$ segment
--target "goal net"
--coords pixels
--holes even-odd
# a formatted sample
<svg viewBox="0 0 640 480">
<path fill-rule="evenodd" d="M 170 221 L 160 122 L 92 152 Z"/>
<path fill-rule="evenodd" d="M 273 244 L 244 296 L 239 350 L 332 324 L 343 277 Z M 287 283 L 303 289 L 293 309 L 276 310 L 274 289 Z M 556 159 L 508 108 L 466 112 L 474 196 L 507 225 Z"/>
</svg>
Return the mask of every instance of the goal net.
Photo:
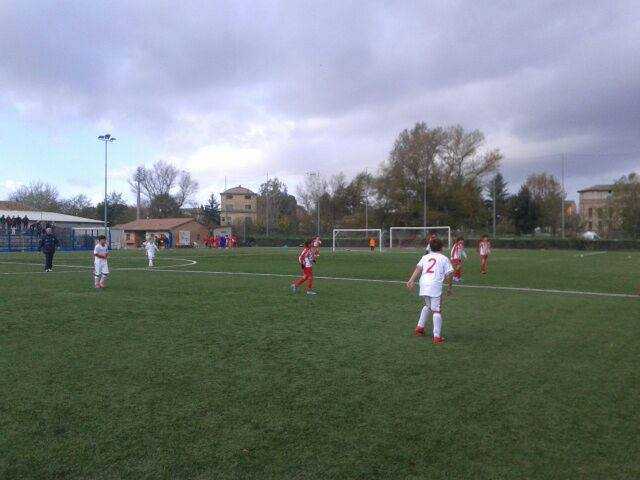
<svg viewBox="0 0 640 480">
<path fill-rule="evenodd" d="M 343 250 L 372 250 L 372 245 L 374 251 L 382 251 L 382 229 L 334 229 L 333 234 L 332 251 Z"/>
<path fill-rule="evenodd" d="M 389 248 L 425 249 L 427 245 L 427 239 L 430 234 L 435 233 L 442 241 L 447 249 L 451 248 L 451 230 L 449 226 L 434 226 L 430 227 L 390 227 Z"/>
</svg>

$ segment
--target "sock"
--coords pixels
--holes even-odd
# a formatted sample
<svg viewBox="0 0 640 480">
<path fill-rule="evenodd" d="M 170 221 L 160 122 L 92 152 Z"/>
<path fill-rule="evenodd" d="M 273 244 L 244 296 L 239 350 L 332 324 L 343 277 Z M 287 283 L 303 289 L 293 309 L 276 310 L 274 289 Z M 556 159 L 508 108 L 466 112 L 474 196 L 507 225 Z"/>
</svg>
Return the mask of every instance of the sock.
<svg viewBox="0 0 640 480">
<path fill-rule="evenodd" d="M 434 313 L 433 316 L 433 336 L 436 337 L 441 337 L 442 319 L 442 317 L 440 313 Z"/>
<path fill-rule="evenodd" d="M 429 307 L 425 306 L 424 306 L 421 311 L 418 324 L 418 327 L 424 329 L 427 320 L 429 315 L 430 311 Z"/>
</svg>

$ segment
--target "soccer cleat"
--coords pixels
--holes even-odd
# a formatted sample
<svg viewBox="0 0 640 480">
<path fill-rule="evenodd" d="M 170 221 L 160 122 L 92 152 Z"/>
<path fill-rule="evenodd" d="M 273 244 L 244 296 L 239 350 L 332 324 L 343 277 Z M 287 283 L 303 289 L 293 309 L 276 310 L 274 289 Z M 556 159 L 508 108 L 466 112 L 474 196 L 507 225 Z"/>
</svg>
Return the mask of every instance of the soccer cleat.
<svg viewBox="0 0 640 480">
<path fill-rule="evenodd" d="M 441 344 L 445 343 L 445 339 L 442 337 L 434 336 L 432 342 L 434 344 Z"/>
<path fill-rule="evenodd" d="M 291 289 L 292 293 L 296 293 L 298 292 L 298 288 L 295 284 L 291 284 Z"/>
<path fill-rule="evenodd" d="M 416 327 L 414 330 L 414 336 L 425 336 L 424 327 L 421 327 L 417 326 Z"/>
<path fill-rule="evenodd" d="M 318 294 L 316 292 L 312 290 L 308 290 L 306 293 L 306 295 L 314 295 Z"/>
</svg>

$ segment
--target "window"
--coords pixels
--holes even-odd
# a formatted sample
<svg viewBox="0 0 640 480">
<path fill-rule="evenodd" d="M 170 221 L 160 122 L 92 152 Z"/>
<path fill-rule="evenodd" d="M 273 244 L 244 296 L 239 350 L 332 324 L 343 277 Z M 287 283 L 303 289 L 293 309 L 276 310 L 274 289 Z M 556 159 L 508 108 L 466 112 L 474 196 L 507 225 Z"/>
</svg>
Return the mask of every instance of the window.
<svg viewBox="0 0 640 480">
<path fill-rule="evenodd" d="M 591 218 L 593 217 L 593 208 L 589 208 L 588 211 L 588 217 Z"/>
<path fill-rule="evenodd" d="M 250 200 L 252 198 L 251 195 L 245 195 L 245 199 L 248 200 Z"/>
<path fill-rule="evenodd" d="M 245 207 L 246 210 L 251 210 L 251 206 L 250 204 L 246 204 Z"/>
<path fill-rule="evenodd" d="M 233 195 L 229 194 L 227 194 L 226 197 L 226 199 L 231 200 L 233 199 Z"/>
<path fill-rule="evenodd" d="M 234 209 L 233 205 L 226 204 L 228 205 L 224 206 L 226 207 L 225 210 L 229 212 L 233 212 L 234 210 Z"/>
</svg>

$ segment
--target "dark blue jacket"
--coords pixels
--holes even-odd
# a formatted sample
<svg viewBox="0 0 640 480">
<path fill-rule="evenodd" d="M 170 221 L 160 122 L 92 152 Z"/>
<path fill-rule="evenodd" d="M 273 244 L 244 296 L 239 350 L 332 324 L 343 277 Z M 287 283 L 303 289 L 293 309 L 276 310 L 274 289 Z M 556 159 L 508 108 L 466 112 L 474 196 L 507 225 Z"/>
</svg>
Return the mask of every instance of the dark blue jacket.
<svg viewBox="0 0 640 480">
<path fill-rule="evenodd" d="M 59 246 L 59 242 L 55 235 L 51 234 L 44 234 L 40 242 L 40 250 L 44 253 L 51 253 L 55 251 Z"/>
</svg>

